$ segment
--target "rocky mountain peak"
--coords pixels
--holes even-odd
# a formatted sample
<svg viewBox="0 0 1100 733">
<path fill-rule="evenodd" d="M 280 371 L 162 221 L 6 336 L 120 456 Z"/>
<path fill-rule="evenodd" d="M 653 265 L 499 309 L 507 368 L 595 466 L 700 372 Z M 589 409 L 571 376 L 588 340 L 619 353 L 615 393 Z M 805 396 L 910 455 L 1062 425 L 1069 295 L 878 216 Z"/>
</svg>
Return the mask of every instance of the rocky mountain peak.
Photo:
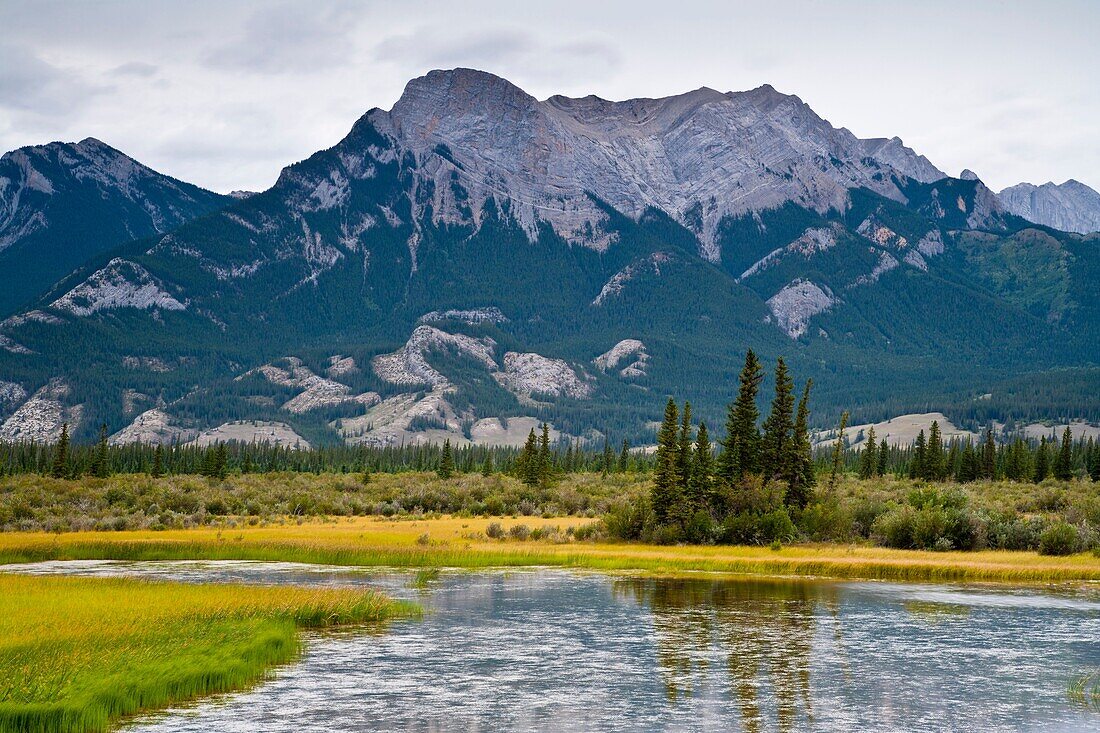
<svg viewBox="0 0 1100 733">
<path fill-rule="evenodd" d="M 1029 221 L 1065 231 L 1083 234 L 1100 231 L 1100 193 L 1078 181 L 1070 179 L 1061 184 L 1047 183 L 1038 186 L 1024 182 L 1003 190 L 996 196 L 1006 210 Z"/>
</svg>

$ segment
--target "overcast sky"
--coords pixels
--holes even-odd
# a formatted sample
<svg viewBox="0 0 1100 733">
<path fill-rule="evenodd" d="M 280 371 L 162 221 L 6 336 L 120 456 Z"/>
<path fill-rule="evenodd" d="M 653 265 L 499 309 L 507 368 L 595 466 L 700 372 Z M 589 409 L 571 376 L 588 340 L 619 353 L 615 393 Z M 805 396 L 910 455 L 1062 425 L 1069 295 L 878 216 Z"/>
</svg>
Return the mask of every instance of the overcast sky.
<svg viewBox="0 0 1100 733">
<path fill-rule="evenodd" d="M 992 187 L 1075 178 L 1100 190 L 1100 2 L 1085 0 L 1009 2 L 805 0 L 615 2 L 556 0 L 549 2 L 354 2 L 339 0 L 276 3 L 258 0 L 122 1 L 81 2 L 2 0 L 0 4 L 0 149 L 95 136 L 162 172 L 220 191 L 267 188 L 283 166 L 337 142 L 366 109 L 392 106 L 407 81 L 431 69 L 470 66 L 503 75 L 537 97 L 595 94 L 608 99 L 669 95 L 706 85 L 722 91 L 750 89 L 764 83 L 798 95 L 822 116 L 862 137 L 898 136 L 952 175 L 970 166 Z"/>
</svg>

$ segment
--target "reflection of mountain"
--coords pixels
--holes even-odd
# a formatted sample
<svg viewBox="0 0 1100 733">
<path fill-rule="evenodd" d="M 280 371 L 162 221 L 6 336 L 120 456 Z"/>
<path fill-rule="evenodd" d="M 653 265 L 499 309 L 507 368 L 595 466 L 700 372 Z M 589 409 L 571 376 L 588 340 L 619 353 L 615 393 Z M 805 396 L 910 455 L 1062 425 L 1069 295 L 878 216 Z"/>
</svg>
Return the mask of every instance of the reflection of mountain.
<svg viewBox="0 0 1100 733">
<path fill-rule="evenodd" d="M 740 709 L 743 730 L 752 733 L 765 730 L 794 731 L 814 720 L 810 699 L 810 665 L 816 610 L 821 605 L 836 608 L 835 588 L 800 582 L 766 581 L 732 581 L 624 579 L 616 582 L 615 592 L 633 598 L 652 612 L 658 647 L 657 654 L 670 701 L 691 697 L 707 680 L 711 658 L 725 656 L 730 693 Z"/>
</svg>

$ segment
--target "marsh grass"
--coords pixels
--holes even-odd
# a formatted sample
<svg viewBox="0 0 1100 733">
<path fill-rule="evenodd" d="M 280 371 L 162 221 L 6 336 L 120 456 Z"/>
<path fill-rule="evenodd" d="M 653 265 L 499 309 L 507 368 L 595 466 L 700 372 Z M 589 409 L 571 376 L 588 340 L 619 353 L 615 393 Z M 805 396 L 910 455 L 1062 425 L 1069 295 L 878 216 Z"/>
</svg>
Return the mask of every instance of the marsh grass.
<svg viewBox="0 0 1100 733">
<path fill-rule="evenodd" d="M 445 518 L 410 521 L 361 518 L 283 526 L 243 528 L 227 534 L 209 528 L 155 532 L 21 533 L 0 534 L 0 563 L 77 559 L 156 560 L 231 560 L 288 561 L 349 566 L 382 566 L 418 569 L 547 566 L 613 571 L 637 571 L 671 574 L 693 572 L 947 582 L 994 582 L 1037 583 L 1100 580 L 1100 559 L 1088 552 L 1064 557 L 1043 556 L 1031 551 L 966 551 L 931 552 L 856 545 L 821 544 L 784 546 L 778 549 L 758 546 L 679 546 L 577 541 L 559 544 L 553 541 L 512 539 L 511 526 L 523 524 L 531 531 L 556 526 L 577 529 L 594 521 L 575 518 L 542 519 L 526 517 L 517 519 Z M 508 539 L 490 539 L 485 532 L 494 522 Z M 416 542 L 427 530 L 433 539 L 427 547 Z"/>
<path fill-rule="evenodd" d="M 1100 711 L 1100 669 L 1094 669 L 1074 679 L 1069 686 L 1068 693 L 1071 700 L 1079 704 L 1085 705 Z"/>
<path fill-rule="evenodd" d="M 292 660 L 299 652 L 298 628 L 376 622 L 417 612 L 413 605 L 395 602 L 375 592 L 345 589 L 274 588 L 237 585 L 197 585 L 118 579 L 0 575 L 0 731 L 43 733 L 107 730 L 117 718 L 205 695 L 242 688 L 260 680 L 272 666 Z"/>
</svg>

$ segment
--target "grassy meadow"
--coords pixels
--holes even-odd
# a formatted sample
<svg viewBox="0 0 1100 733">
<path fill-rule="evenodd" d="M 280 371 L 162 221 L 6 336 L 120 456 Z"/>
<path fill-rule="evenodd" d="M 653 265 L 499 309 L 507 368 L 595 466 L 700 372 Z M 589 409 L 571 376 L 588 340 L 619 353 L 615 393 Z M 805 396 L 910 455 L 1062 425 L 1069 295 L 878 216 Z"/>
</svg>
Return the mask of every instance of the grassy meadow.
<svg viewBox="0 0 1100 733">
<path fill-rule="evenodd" d="M 299 628 L 377 622 L 417 612 L 415 608 L 370 591 L 343 589 L 310 589 L 232 585 L 196 585 L 121 579 L 0 575 L 0 731 L 43 732 L 102 731 L 123 716 L 161 707 L 200 696 L 242 688 L 260 680 L 272 666 L 292 660 L 299 653 Z"/>
</svg>

